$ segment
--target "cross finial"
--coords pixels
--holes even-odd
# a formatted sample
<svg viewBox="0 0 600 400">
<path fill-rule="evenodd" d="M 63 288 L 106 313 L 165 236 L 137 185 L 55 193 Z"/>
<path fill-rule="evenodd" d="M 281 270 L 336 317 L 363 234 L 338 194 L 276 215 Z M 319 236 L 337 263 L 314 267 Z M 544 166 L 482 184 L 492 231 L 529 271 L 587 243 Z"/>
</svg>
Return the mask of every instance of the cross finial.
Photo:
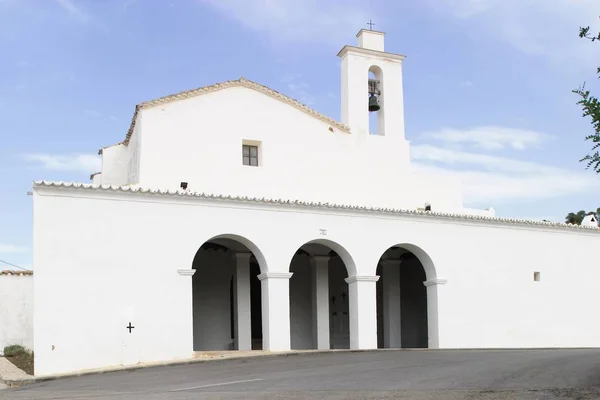
<svg viewBox="0 0 600 400">
<path fill-rule="evenodd" d="M 366 24 L 369 25 L 369 30 L 372 30 L 372 27 L 376 24 L 374 23 L 373 23 L 371 19 L 370 19 L 368 23 Z"/>
</svg>

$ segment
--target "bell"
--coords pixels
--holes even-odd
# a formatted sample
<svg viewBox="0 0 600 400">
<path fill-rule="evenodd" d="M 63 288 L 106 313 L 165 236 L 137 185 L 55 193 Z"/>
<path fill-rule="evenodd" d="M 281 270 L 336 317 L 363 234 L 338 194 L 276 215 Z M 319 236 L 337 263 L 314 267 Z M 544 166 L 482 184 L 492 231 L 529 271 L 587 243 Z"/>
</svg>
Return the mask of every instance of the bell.
<svg viewBox="0 0 600 400">
<path fill-rule="evenodd" d="M 372 93 L 369 98 L 369 112 L 375 112 L 379 110 L 380 110 L 380 108 L 377 97 L 375 97 Z"/>
</svg>

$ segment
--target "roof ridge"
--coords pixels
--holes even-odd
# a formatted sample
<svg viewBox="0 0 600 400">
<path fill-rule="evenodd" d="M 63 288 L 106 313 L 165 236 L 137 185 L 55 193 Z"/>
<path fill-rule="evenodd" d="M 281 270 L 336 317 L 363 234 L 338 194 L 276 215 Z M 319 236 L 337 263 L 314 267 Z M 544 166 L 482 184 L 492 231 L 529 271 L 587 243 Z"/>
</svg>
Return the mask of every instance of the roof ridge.
<svg viewBox="0 0 600 400">
<path fill-rule="evenodd" d="M 263 197 L 256 197 L 216 194 L 200 192 L 191 192 L 180 190 L 154 189 L 134 186 L 97 185 L 85 183 L 54 181 L 34 181 L 34 186 L 43 187 L 73 188 L 80 189 L 138 193 L 156 195 L 165 195 L 211 199 L 239 201 L 288 205 L 355 211 L 363 211 L 405 215 L 414 215 L 449 218 L 490 222 L 510 223 L 521 225 L 540 226 L 567 229 L 576 229 L 600 232 L 600 228 L 555 222 L 531 220 L 515 218 L 440 212 L 382 207 L 373 207 L 334 203 L 283 199 L 274 199 Z"/>
<path fill-rule="evenodd" d="M 319 112 L 295 99 L 268 87 L 267 86 L 242 77 L 236 80 L 228 80 L 197 88 L 183 91 L 142 102 L 136 105 L 130 126 L 127 132 L 124 140 L 111 146 L 103 147 L 97 154 L 101 154 L 103 149 L 121 144 L 127 145 L 134 131 L 137 117 L 139 110 L 151 108 L 160 105 L 193 97 L 200 95 L 218 91 L 231 87 L 241 86 L 255 90 L 286 103 L 343 131 L 349 133 L 350 127 L 334 119 Z"/>
</svg>

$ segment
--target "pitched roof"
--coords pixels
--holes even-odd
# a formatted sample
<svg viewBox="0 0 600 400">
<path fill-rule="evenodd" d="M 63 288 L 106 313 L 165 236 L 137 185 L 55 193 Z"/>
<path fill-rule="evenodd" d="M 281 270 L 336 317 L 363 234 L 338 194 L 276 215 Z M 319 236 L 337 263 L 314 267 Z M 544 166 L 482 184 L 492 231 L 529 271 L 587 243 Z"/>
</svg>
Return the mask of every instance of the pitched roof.
<svg viewBox="0 0 600 400">
<path fill-rule="evenodd" d="M 124 140 L 116 144 L 128 144 L 134 130 L 137 116 L 140 110 L 151 108 L 156 106 L 205 94 L 233 87 L 243 87 L 255 90 L 292 106 L 303 112 L 304 112 L 345 132 L 350 133 L 350 128 L 346 125 L 341 123 L 325 115 L 320 113 L 296 100 L 268 87 L 242 77 L 237 80 L 226 81 L 174 94 L 143 102 L 136 106 L 129 129 Z M 112 146 L 108 146 L 98 151 L 100 155 L 103 149 Z"/>
<path fill-rule="evenodd" d="M 35 181 L 33 186 L 42 187 L 73 188 L 81 190 L 123 192 L 161 196 L 173 196 L 242 202 L 246 202 L 310 208 L 332 209 L 342 211 L 367 212 L 391 215 L 406 215 L 430 217 L 438 217 L 463 220 L 472 220 L 485 222 L 544 227 L 583 231 L 593 231 L 600 233 L 599 228 L 562 223 L 512 218 L 493 217 L 477 215 L 406 209 L 383 208 L 321 202 L 315 202 L 296 200 L 277 199 L 227 195 L 196 192 L 190 192 L 179 190 L 165 190 L 128 186 L 97 185 L 71 182 Z"/>
</svg>

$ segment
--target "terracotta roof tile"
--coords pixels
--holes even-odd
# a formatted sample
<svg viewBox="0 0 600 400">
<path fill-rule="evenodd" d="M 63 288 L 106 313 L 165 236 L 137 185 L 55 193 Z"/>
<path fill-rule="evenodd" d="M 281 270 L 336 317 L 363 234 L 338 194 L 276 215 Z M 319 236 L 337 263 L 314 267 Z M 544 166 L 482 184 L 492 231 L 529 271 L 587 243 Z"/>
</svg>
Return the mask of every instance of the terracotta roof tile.
<svg viewBox="0 0 600 400">
<path fill-rule="evenodd" d="M 0 276 L 3 275 L 16 275 L 29 276 L 33 275 L 33 271 L 31 270 L 0 270 Z"/>
</svg>

